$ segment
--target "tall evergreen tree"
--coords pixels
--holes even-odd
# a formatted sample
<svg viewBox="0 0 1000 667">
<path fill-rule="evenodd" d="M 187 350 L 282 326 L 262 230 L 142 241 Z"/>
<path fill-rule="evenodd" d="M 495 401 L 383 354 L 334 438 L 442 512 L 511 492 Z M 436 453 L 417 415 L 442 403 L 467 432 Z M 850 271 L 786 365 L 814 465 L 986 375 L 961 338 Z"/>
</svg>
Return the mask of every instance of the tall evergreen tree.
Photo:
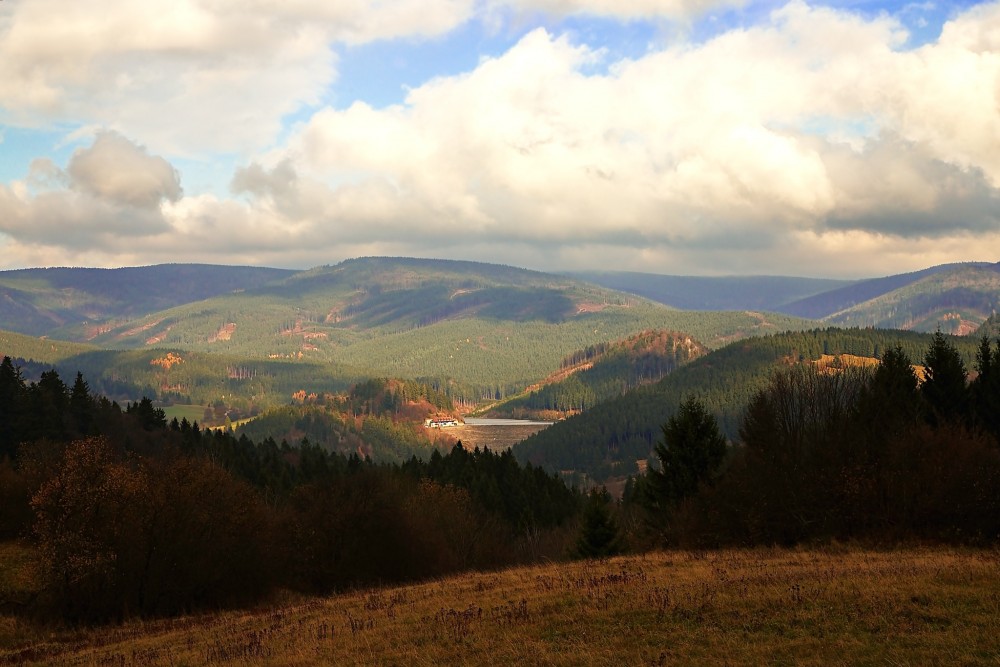
<svg viewBox="0 0 1000 667">
<path fill-rule="evenodd" d="M 862 413 L 873 428 L 884 434 L 898 432 L 901 428 L 911 425 L 919 414 L 920 398 L 919 381 L 913 368 L 911 359 L 900 346 L 896 345 L 886 350 L 882 355 L 863 394 Z"/>
<path fill-rule="evenodd" d="M 984 333 L 981 339 L 977 355 L 976 367 L 978 374 L 970 386 L 970 391 L 972 403 L 972 410 L 976 423 L 995 437 L 1000 438 L 1000 339 L 997 340 L 996 351 L 992 349 L 988 336 Z"/>
<path fill-rule="evenodd" d="M 69 408 L 74 428 L 79 435 L 86 436 L 92 435 L 91 430 L 93 425 L 94 409 L 94 402 L 90 394 L 89 384 L 84 379 L 82 373 L 78 372 L 73 386 L 70 391 L 69 400 Z"/>
<path fill-rule="evenodd" d="M 649 473 L 653 505 L 663 509 L 675 506 L 683 499 L 694 494 L 702 483 L 709 481 L 724 459 L 726 452 L 726 440 L 720 432 L 715 418 L 696 397 L 690 397 L 681 404 L 679 410 L 662 427 L 663 440 L 654 447 L 660 465 L 659 470 L 651 469 Z"/>
<path fill-rule="evenodd" d="M 606 488 L 602 487 L 591 491 L 587 498 L 586 504 L 583 511 L 581 529 L 574 550 L 574 556 L 581 558 L 602 558 L 620 554 L 624 550 L 618 526 L 611 513 L 612 498 Z"/>
<path fill-rule="evenodd" d="M 927 402 L 929 409 L 929 419 L 933 425 L 946 421 L 961 423 L 968 421 L 969 409 L 968 390 L 966 384 L 966 369 L 961 356 L 953 344 L 938 329 L 924 358 L 925 370 L 925 380 L 921 387 L 921 392 Z"/>
<path fill-rule="evenodd" d="M 0 363 L 0 415 L 4 415 L 0 420 L 0 460 L 5 456 L 13 457 L 24 433 L 25 404 L 27 389 L 19 367 L 15 367 L 10 357 L 6 355 Z"/>
</svg>

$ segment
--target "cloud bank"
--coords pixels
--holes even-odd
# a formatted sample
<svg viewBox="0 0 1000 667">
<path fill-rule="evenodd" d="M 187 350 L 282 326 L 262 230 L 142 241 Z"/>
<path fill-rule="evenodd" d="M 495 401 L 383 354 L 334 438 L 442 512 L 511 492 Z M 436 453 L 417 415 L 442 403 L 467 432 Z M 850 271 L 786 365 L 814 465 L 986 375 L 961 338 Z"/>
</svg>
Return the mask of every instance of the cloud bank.
<svg viewBox="0 0 1000 667">
<path fill-rule="evenodd" d="M 667 44 L 635 59 L 608 62 L 605 50 L 566 33 L 539 28 L 527 32 L 507 51 L 460 75 L 436 78 L 410 90 L 403 104 L 378 109 L 360 102 L 338 107 L 318 103 L 335 75 L 330 42 L 444 34 L 483 11 L 597 14 L 626 19 L 693 16 L 706 10 L 704 2 L 509 0 L 488 6 L 461 1 L 340 3 L 323 10 L 307 2 L 244 3 L 232 26 L 235 3 L 175 3 L 150 41 L 127 31 L 151 17 L 123 2 L 115 26 L 98 22 L 89 40 L 58 40 L 51 32 L 17 33 L 20 22 L 1 24 L 0 57 L 0 98 L 8 115 L 35 110 L 58 118 L 73 115 L 128 132 L 102 131 L 64 167 L 39 161 L 23 180 L 0 187 L 0 230 L 21 256 L 100 264 L 194 260 L 310 267 L 364 253 L 470 258 L 543 268 L 614 268 L 672 273 L 795 273 L 813 275 L 877 275 L 949 261 L 1000 258 L 1000 2 L 975 6 L 947 22 L 937 40 L 916 49 L 905 48 L 907 33 L 897 21 L 792 1 L 756 25 L 725 30 L 705 42 Z M 184 196 L 176 168 L 138 143 L 183 156 L 202 143 L 247 155 L 231 178 L 230 195 Z M 277 142 L 282 115 L 305 105 L 316 107 Z M 97 108 L 105 96 L 123 106 L 110 114 Z M 165 85 L 153 84 L 165 72 L 179 74 Z"/>
</svg>

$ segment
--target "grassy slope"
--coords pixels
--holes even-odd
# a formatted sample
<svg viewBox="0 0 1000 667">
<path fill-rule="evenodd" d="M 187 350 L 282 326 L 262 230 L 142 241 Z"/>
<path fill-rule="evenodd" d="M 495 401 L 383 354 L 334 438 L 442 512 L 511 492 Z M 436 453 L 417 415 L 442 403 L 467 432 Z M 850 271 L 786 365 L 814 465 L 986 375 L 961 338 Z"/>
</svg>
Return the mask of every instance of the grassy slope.
<svg viewBox="0 0 1000 667">
<path fill-rule="evenodd" d="M 666 552 L 608 560 L 549 565 L 458 576 L 434 582 L 289 603 L 253 612 L 234 612 L 168 621 L 134 622 L 117 628 L 49 633 L 22 625 L 20 639 L 1 633 L 0 664 L 211 665 L 215 664 L 462 665 L 661 665 L 996 664 L 1000 656 L 1000 562 L 995 552 L 936 548 L 882 552 L 858 550 L 767 550 L 703 552 Z"/>
</svg>

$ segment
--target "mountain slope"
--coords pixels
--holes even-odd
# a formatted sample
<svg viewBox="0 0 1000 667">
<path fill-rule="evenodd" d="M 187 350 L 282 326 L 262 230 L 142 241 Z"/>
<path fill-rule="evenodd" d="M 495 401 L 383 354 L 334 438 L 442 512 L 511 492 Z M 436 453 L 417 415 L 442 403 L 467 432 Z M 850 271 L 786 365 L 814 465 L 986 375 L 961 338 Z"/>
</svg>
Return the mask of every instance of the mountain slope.
<svg viewBox="0 0 1000 667">
<path fill-rule="evenodd" d="M 969 264 L 949 264 L 935 266 L 919 271 L 865 280 L 794 301 L 780 307 L 778 312 L 814 319 L 823 319 L 918 282 L 933 275 L 963 267 L 990 267 L 985 263 L 971 263 Z"/>
<path fill-rule="evenodd" d="M 669 331 L 646 331 L 617 342 L 591 346 L 564 359 L 560 370 L 523 393 L 504 400 L 492 406 L 485 412 L 486 416 L 553 420 L 577 413 L 636 387 L 655 382 L 684 364 L 707 353 L 707 349 L 688 335 Z"/>
<path fill-rule="evenodd" d="M 514 446 L 514 452 L 520 461 L 539 465 L 549 470 L 581 474 L 599 482 L 638 471 L 639 462 L 651 458 L 653 445 L 661 438 L 661 427 L 687 396 L 697 395 L 717 418 L 723 431 L 731 438 L 736 437 L 742 412 L 755 391 L 764 386 L 771 374 L 782 364 L 818 360 L 821 356 L 846 354 L 862 357 L 875 357 L 889 347 L 899 343 L 915 363 L 924 357 L 932 337 L 922 333 L 898 331 L 829 328 L 802 332 L 793 332 L 739 341 L 701 357 L 678 369 L 654 385 L 646 386 L 599 404 L 584 412 L 555 424 Z M 976 341 L 971 338 L 955 338 L 954 342 L 970 368 L 974 364 Z"/>
<path fill-rule="evenodd" d="M 909 284 L 826 316 L 822 320 L 834 325 L 902 329 L 929 332 L 939 329 L 947 333 L 966 335 L 974 333 L 983 322 L 995 312 L 1000 302 L 1000 264 L 988 265 L 952 265 L 922 276 Z"/>
<path fill-rule="evenodd" d="M 183 264 L 113 269 L 68 268 L 26 269 L 0 272 L 0 328 L 36 336 L 58 334 L 59 330 L 68 327 L 96 326 L 109 320 L 136 317 L 152 312 L 238 290 L 251 289 L 295 273 L 280 269 Z"/>
<path fill-rule="evenodd" d="M 467 262 L 389 258 L 366 258 L 301 272 L 263 286 L 178 306 L 95 331 L 83 326 L 62 328 L 59 335 L 109 348 L 146 349 L 205 352 L 250 360 L 278 360 L 348 367 L 368 376 L 434 379 L 458 401 L 494 400 L 522 390 L 558 368 L 563 356 L 591 345 L 621 339 L 640 330 L 663 329 L 684 331 L 714 347 L 745 336 L 813 326 L 811 322 L 780 315 L 753 313 L 695 313 L 668 309 L 656 303 L 568 278 L 508 267 Z"/>
<path fill-rule="evenodd" d="M 787 312 L 781 306 L 813 296 L 853 285 L 856 281 L 794 277 L 756 276 L 703 277 L 666 275 L 632 272 L 576 272 L 568 275 L 609 288 L 638 295 L 672 307 L 688 310 L 757 310 Z"/>
</svg>

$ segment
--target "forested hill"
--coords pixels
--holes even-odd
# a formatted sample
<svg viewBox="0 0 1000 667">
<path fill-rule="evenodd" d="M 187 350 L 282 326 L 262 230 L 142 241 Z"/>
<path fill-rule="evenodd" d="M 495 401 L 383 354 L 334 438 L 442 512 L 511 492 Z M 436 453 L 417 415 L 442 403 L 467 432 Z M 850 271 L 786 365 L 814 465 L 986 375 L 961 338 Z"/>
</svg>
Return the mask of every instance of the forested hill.
<svg viewBox="0 0 1000 667">
<path fill-rule="evenodd" d="M 54 337 L 85 341 L 105 349 L 148 351 L 147 374 L 160 371 L 154 362 L 170 353 L 188 360 L 193 352 L 227 357 L 225 389 L 243 392 L 244 378 L 267 378 L 277 366 L 264 373 L 261 367 L 281 363 L 311 365 L 315 381 L 301 387 L 311 391 L 323 379 L 341 386 L 362 376 L 419 379 L 430 382 L 460 402 L 494 401 L 521 391 L 559 368 L 562 359 L 576 350 L 626 337 L 640 331 L 667 329 L 685 332 L 712 348 L 748 336 L 813 326 L 814 322 L 778 315 L 751 312 L 703 313 L 674 310 L 633 295 L 624 294 L 564 277 L 502 266 L 453 261 L 388 258 L 365 258 L 301 272 L 262 286 L 171 308 L 127 321 L 59 328 Z M 204 384 L 197 378 L 173 380 L 184 365 L 164 370 L 161 384 L 180 395 L 195 395 L 190 384 Z M 239 366 L 232 374 L 241 387 L 233 388 L 229 368 Z M 16 348 L 4 353 L 24 357 Z"/>
<path fill-rule="evenodd" d="M 141 316 L 156 311 L 226 293 L 255 288 L 267 283 L 287 277 L 295 272 L 281 269 L 187 264 L 164 265 L 110 269 L 84 268 L 47 268 L 0 271 L 0 328 L 36 336 L 55 335 L 67 327 L 82 331 L 97 331 L 102 323 Z"/>
<path fill-rule="evenodd" d="M 645 331 L 620 341 L 594 345 L 568 356 L 563 360 L 560 370 L 525 392 L 494 405 L 486 412 L 486 416 L 556 420 L 584 411 L 603 401 L 622 394 L 637 387 L 655 382 L 684 364 L 708 353 L 707 348 L 686 334 L 667 331 Z"/>
<path fill-rule="evenodd" d="M 944 331 L 966 334 L 970 333 L 968 327 L 960 331 L 963 316 L 977 325 L 990 315 L 997 302 L 1000 289 L 1000 264 L 968 263 L 941 265 L 916 272 L 863 281 L 787 304 L 777 310 L 785 313 L 847 326 L 871 326 L 933 331 L 939 326 Z"/>
<path fill-rule="evenodd" d="M 644 387 L 599 404 L 585 412 L 543 430 L 514 447 L 517 458 L 553 471 L 581 473 L 598 482 L 638 472 L 637 461 L 650 459 L 654 445 L 661 436 L 661 427 L 687 396 L 698 396 L 717 418 L 724 432 L 734 439 L 742 412 L 752 396 L 780 365 L 818 360 L 824 355 L 851 355 L 874 358 L 898 343 L 916 364 L 923 358 L 932 339 L 932 335 L 914 332 L 830 328 L 780 334 L 738 341 L 683 366 L 656 384 Z M 970 337 L 952 339 L 970 369 L 973 365 L 978 341 Z"/>
<path fill-rule="evenodd" d="M 590 271 L 572 273 L 568 275 L 613 289 L 639 295 L 672 307 L 688 310 L 757 310 L 787 312 L 783 307 L 787 304 L 854 285 L 855 281 L 775 276 L 736 276 L 714 277 L 666 275 L 632 272 Z"/>
<path fill-rule="evenodd" d="M 696 277 L 617 272 L 594 272 L 573 274 L 599 284 L 643 296 L 672 307 L 696 310 L 727 310 L 750 309 L 771 311 L 822 321 L 832 325 L 889 328 L 930 332 L 938 330 L 959 335 L 970 335 L 1000 304 L 1000 264 L 970 263 L 939 265 L 915 272 L 857 281 L 842 281 L 787 277 Z"/>
<path fill-rule="evenodd" d="M 925 276 L 905 286 L 827 316 L 823 321 L 842 326 L 870 326 L 884 328 L 897 328 L 929 332 L 938 330 L 959 335 L 974 334 L 978 328 L 1000 305 L 1000 264 L 987 265 L 956 265 Z"/>
</svg>

